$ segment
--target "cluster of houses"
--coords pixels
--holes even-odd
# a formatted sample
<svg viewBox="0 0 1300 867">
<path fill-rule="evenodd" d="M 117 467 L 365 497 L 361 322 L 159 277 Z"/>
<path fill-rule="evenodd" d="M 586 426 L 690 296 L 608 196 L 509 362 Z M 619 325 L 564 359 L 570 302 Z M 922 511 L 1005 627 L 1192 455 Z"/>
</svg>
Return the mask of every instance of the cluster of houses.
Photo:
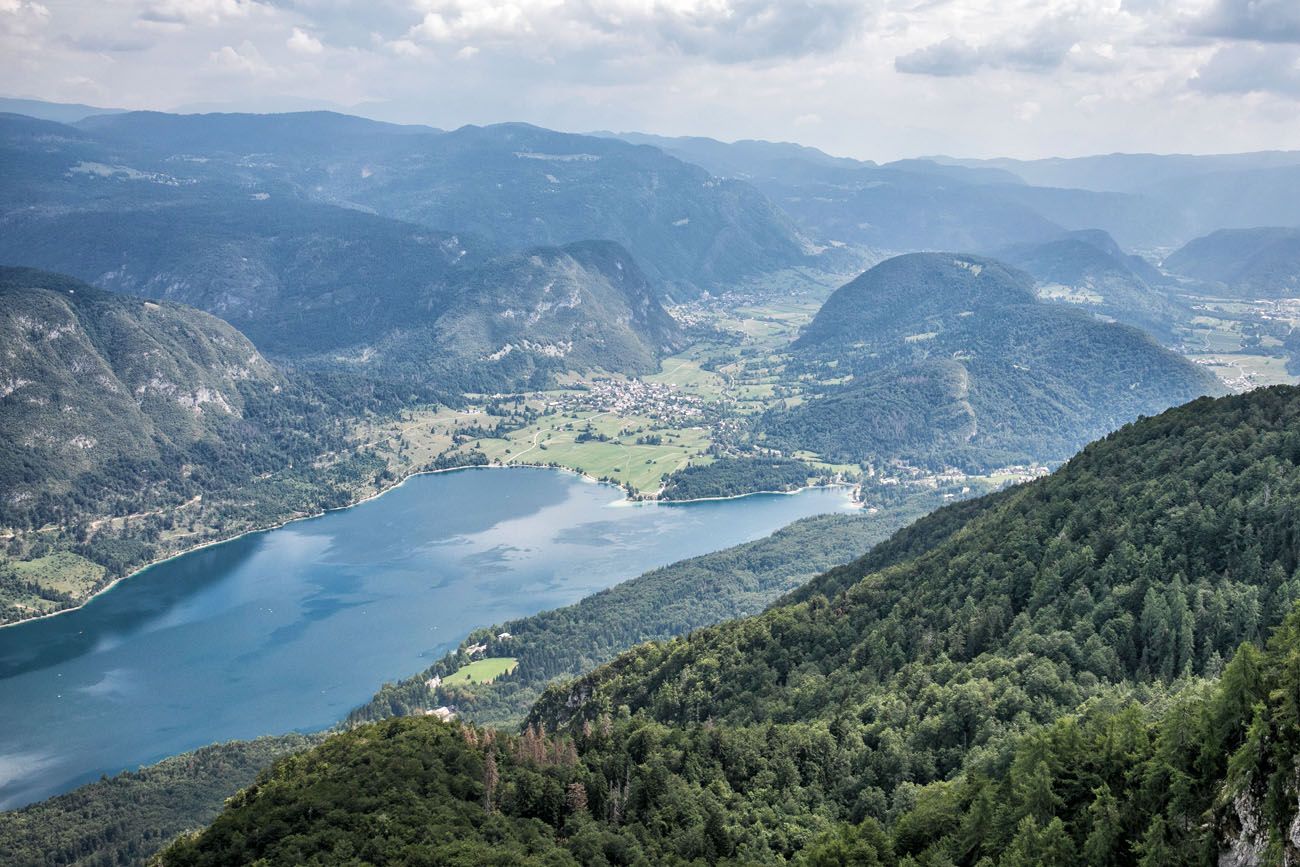
<svg viewBox="0 0 1300 867">
<path fill-rule="evenodd" d="M 636 380 L 598 379 L 591 383 L 587 391 L 568 393 L 549 404 L 563 411 L 593 410 L 614 413 L 621 416 L 641 415 L 650 417 L 662 423 L 677 423 L 698 422 L 703 414 L 703 402 L 700 398 L 682 393 L 672 385 Z"/>
</svg>

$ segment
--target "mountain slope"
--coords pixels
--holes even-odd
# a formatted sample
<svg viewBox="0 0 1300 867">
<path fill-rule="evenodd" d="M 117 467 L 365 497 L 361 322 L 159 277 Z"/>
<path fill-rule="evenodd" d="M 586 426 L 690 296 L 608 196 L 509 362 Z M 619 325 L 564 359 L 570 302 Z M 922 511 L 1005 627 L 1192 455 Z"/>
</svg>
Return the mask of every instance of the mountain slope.
<svg viewBox="0 0 1300 867">
<path fill-rule="evenodd" d="M 106 207 L 15 214 L 5 220 L 0 243 L 0 261 L 17 262 L 73 275 L 112 291 L 191 305 L 221 317 L 248 335 L 264 352 L 285 357 L 311 354 L 375 341 L 394 328 L 440 309 L 455 267 L 485 259 L 476 241 L 346 209 L 273 197 L 263 200 L 243 196 L 135 207 L 125 202 Z"/>
<path fill-rule="evenodd" d="M 0 435 L 7 472 L 5 514 L 8 519 L 42 492 L 66 491 L 79 476 L 106 473 L 114 464 L 152 464 L 203 439 L 229 433 L 244 416 L 244 388 L 279 391 L 284 379 L 237 330 L 209 315 L 173 304 L 161 304 L 113 295 L 72 280 L 29 270 L 0 268 L 0 341 L 6 348 L 0 363 L 0 388 L 6 411 L 0 414 Z"/>
<path fill-rule="evenodd" d="M 658 369 L 658 359 L 681 345 L 678 323 L 662 308 L 656 292 L 627 251 L 614 242 L 585 242 L 558 248 L 538 248 L 488 261 L 483 266 L 459 271 L 440 308 L 391 331 L 361 358 L 346 362 L 356 370 L 374 372 L 387 379 L 434 383 L 455 382 L 462 391 L 492 392 L 529 383 L 541 387 L 553 372 L 598 370 L 644 374 Z"/>
<path fill-rule="evenodd" d="M 1256 228 L 1252 229 L 1225 229 L 1193 240 L 1166 258 L 1164 265 L 1171 271 L 1208 283 L 1215 284 L 1215 290 L 1236 297 L 1271 298 L 1300 296 L 1300 228 Z"/>
<path fill-rule="evenodd" d="M 1147 331 L 1165 340 L 1173 338 L 1175 324 L 1188 318 L 1190 314 L 1171 301 L 1160 286 L 1168 280 L 1153 266 L 1140 257 L 1124 253 L 1109 234 L 1101 230 L 1081 230 L 1067 233 L 1060 238 L 1039 244 L 1018 245 L 995 251 L 994 256 L 1031 274 L 1038 281 L 1040 298 L 1071 304 Z"/>
<path fill-rule="evenodd" d="M 1151 414 L 1200 394 L 1224 391 L 1213 377 L 1134 330 L 1037 301 L 1033 278 L 994 260 L 955 254 L 911 254 L 887 260 L 834 292 L 793 346 L 796 369 L 822 384 L 814 388 L 814 398 L 791 408 L 772 410 L 759 422 L 769 444 L 788 450 L 807 448 L 833 460 L 886 461 L 897 459 L 937 467 L 952 464 L 981 470 L 1024 461 L 1062 460 L 1083 443 L 1141 414 Z"/>
<path fill-rule="evenodd" d="M 560 864 L 917 864 L 1096 865 L 1267 863 L 1295 856 L 1287 831 L 1296 814 L 1296 652 L 1300 556 L 1294 521 L 1300 494 L 1300 388 L 1277 387 L 1223 399 L 1203 399 L 1128 426 L 1091 445 L 1050 477 L 933 513 L 854 563 L 829 572 L 761 614 L 637 649 L 542 698 L 519 740 L 419 719 L 363 727 L 279 768 L 229 806 L 211 829 L 163 854 L 165 865 L 230 863 L 257 857 L 296 861 L 351 845 L 373 859 L 396 858 L 410 839 L 436 846 L 450 827 L 481 862 L 492 839 L 516 845 L 500 824 L 536 817 L 536 848 Z M 1266 655 L 1247 647 L 1283 622 Z M 469 802 L 481 803 L 481 827 L 466 827 Z M 523 768 L 554 781 L 516 783 Z M 451 793 L 437 790 L 449 774 L 459 780 Z M 1214 685 L 1185 679 L 1223 672 Z"/>
<path fill-rule="evenodd" d="M 277 371 L 236 329 L 209 314 L 168 301 L 155 302 L 99 290 L 71 278 L 28 269 L 0 268 L 0 527 L 14 530 L 0 564 L 0 623 L 72 606 L 161 553 L 350 501 L 356 488 L 375 474 L 377 459 L 347 449 L 347 413 L 363 411 L 367 399 L 361 391 L 323 398 L 314 385 Z"/>
</svg>

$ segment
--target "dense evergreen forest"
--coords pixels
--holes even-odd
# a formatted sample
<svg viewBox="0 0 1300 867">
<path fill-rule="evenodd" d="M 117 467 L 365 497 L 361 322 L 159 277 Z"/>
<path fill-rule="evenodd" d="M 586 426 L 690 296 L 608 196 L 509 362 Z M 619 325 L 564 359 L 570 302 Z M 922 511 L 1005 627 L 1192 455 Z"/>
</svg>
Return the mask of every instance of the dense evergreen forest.
<svg viewBox="0 0 1300 867">
<path fill-rule="evenodd" d="M 669 477 L 659 497 L 665 500 L 687 500 L 733 496 L 761 491 L 772 492 L 795 490 L 808 484 L 815 474 L 815 470 L 801 461 L 791 459 L 751 457 L 726 457 L 704 464 L 690 465 Z"/>
<path fill-rule="evenodd" d="M 254 781 L 258 774 L 279 758 L 321 743 L 322 737 L 292 734 L 210 746 L 135 771 L 100 780 L 74 791 L 19 810 L 0 813 L 0 850 L 4 863 L 51 867 L 103 867 L 144 862 L 181 832 L 201 827 L 217 816 L 226 797 Z"/>
<path fill-rule="evenodd" d="M 532 711 L 522 736 L 503 737 L 423 719 L 364 727 L 278 769 L 234 803 L 209 831 L 166 852 L 166 864 L 228 863 L 262 857 L 270 863 L 320 863 L 355 857 L 395 864 L 458 839 L 466 858 L 533 857 L 555 864 L 779 863 L 892 865 L 1215 864 L 1221 855 L 1251 856 L 1241 863 L 1289 863 L 1296 855 L 1288 835 L 1295 816 L 1300 575 L 1300 389 L 1277 387 L 1219 400 L 1203 399 L 1131 425 L 1091 445 L 1051 477 L 934 513 L 847 566 L 828 572 L 761 614 L 634 649 L 577 681 L 550 689 Z"/>
</svg>

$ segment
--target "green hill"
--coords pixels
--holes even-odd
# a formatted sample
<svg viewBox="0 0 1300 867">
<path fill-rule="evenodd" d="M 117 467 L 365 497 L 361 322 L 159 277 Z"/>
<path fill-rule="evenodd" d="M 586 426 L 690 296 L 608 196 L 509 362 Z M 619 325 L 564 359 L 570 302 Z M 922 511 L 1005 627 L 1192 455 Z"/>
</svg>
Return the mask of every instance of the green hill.
<svg viewBox="0 0 1300 867">
<path fill-rule="evenodd" d="M 1252 229 L 1227 229 L 1193 240 L 1169 256 L 1163 263 L 1169 270 L 1212 285 L 1212 292 L 1233 297 L 1264 298 L 1295 297 L 1300 294 L 1300 228 L 1256 228 Z"/>
<path fill-rule="evenodd" d="M 1106 232 L 1098 230 L 1071 232 L 1045 243 L 1016 245 L 994 252 L 997 258 L 1031 274 L 1037 280 L 1039 295 L 1046 300 L 1077 305 L 1082 309 L 1142 329 L 1164 340 L 1172 339 L 1177 324 L 1190 318 L 1191 313 L 1170 299 L 1163 285 L 1169 281 L 1156 268 L 1140 257 L 1124 253 Z"/>
<path fill-rule="evenodd" d="M 884 462 L 897 459 L 934 468 L 950 464 L 977 470 L 1036 460 L 1063 460 L 1084 443 L 1140 415 L 1151 414 L 1201 394 L 1224 391 L 1213 377 L 1132 328 L 1099 321 L 1085 313 L 1037 301 L 1033 277 L 994 260 L 957 253 L 909 254 L 885 261 L 834 292 L 794 346 L 793 370 L 814 381 L 813 398 L 794 407 L 770 410 L 759 423 L 768 444 L 789 451 L 804 447 L 832 460 Z"/>
<path fill-rule="evenodd" d="M 1228 398 L 1200 400 L 1126 427 L 1091 445 L 1050 477 L 933 513 L 853 563 L 825 574 L 758 615 L 634 649 L 585 677 L 552 689 L 535 705 L 522 737 L 494 735 L 423 719 L 366 726 L 284 763 L 235 800 L 209 830 L 166 851 L 163 864 L 324 863 L 350 858 L 396 864 L 459 839 L 463 854 L 429 855 L 433 863 L 525 863 L 529 854 L 556 864 L 1149 864 L 1282 863 L 1294 854 L 1288 831 L 1296 813 L 1296 638 L 1300 633 L 1300 566 L 1292 520 L 1300 498 L 1300 389 L 1279 387 Z M 524 845 L 520 822 L 537 836 Z M 1266 651 L 1257 649 L 1280 624 Z"/>
</svg>

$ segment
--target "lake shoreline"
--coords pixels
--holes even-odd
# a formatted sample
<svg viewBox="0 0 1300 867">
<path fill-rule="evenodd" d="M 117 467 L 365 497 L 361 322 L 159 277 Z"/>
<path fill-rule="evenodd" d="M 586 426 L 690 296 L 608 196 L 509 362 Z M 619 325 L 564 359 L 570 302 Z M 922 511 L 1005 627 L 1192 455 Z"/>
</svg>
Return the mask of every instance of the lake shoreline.
<svg viewBox="0 0 1300 867">
<path fill-rule="evenodd" d="M 1 624 L 0 629 L 11 628 L 75 612 L 129 579 L 170 561 L 210 547 L 235 541 L 251 535 L 270 532 L 298 522 L 353 508 L 378 498 L 400 487 L 414 477 L 471 470 L 524 468 L 552 470 L 570 473 L 592 483 L 609 485 L 625 493 L 618 505 L 687 505 L 694 503 L 734 500 L 752 496 L 778 494 L 789 495 L 820 488 L 853 487 L 844 483 L 806 486 L 788 491 L 756 491 L 726 496 L 677 500 L 637 499 L 615 482 L 599 479 L 575 468 L 557 465 L 530 463 L 489 463 L 413 471 L 406 474 L 388 486 L 368 494 L 345 505 L 323 509 L 307 514 L 296 515 L 273 524 L 244 530 L 232 535 L 205 541 L 150 561 L 131 572 L 115 579 L 74 605 L 49 612 Z"/>
</svg>

